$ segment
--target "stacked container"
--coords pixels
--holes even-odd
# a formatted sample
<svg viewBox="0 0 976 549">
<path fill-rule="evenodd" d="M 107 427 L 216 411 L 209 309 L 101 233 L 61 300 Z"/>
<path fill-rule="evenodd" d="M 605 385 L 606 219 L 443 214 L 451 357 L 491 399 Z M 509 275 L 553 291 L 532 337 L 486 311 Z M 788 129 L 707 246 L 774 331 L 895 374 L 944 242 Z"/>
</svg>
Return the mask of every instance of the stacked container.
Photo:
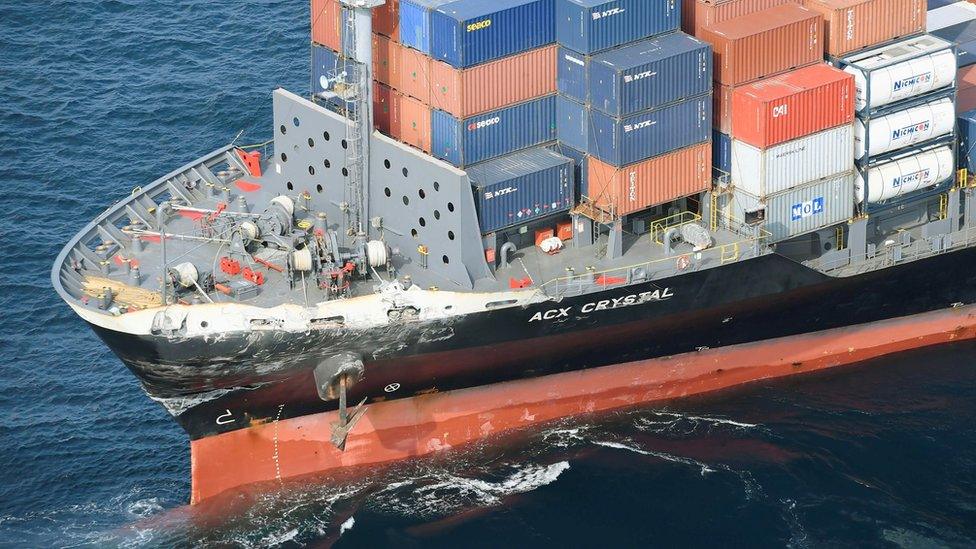
<svg viewBox="0 0 976 549">
<path fill-rule="evenodd" d="M 929 12 L 928 27 L 930 34 L 956 44 L 957 80 L 957 113 L 963 113 L 976 108 L 976 4 L 965 2 L 956 2 Z"/>
<path fill-rule="evenodd" d="M 557 132 L 560 150 L 578 161 L 582 199 L 623 216 L 706 190 L 709 186 L 711 111 L 711 51 L 708 45 L 679 31 L 679 8 L 674 2 L 567 0 L 556 0 L 557 73 Z"/>
<path fill-rule="evenodd" d="M 956 56 L 952 44 L 934 36 L 923 35 L 862 52 L 839 60 L 839 65 L 846 72 L 854 76 L 856 89 L 855 155 L 858 172 L 856 199 L 862 211 L 869 212 L 927 196 L 940 191 L 954 181 L 955 153 L 955 100 Z"/>
</svg>

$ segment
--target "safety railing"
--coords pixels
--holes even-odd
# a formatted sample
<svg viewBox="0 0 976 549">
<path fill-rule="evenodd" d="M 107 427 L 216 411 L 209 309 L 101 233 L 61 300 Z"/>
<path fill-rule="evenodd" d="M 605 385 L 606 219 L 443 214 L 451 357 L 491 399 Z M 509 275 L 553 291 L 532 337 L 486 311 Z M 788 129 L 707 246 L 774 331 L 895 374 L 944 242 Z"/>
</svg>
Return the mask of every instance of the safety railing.
<svg viewBox="0 0 976 549">
<path fill-rule="evenodd" d="M 568 275 L 552 279 L 542 284 L 538 289 L 550 297 L 559 298 L 587 293 L 610 287 L 628 285 L 656 280 L 689 272 L 693 272 L 763 255 L 767 252 L 766 243 L 771 234 L 761 228 L 743 226 L 737 231 L 728 232 L 740 236 L 747 231 L 752 234 L 735 241 L 713 246 L 696 252 L 678 253 L 639 263 L 602 270 L 597 270 L 591 267 L 580 273 L 572 272 Z M 699 220 L 700 216 L 685 212 Z M 681 213 L 670 217 L 681 218 Z"/>
<path fill-rule="evenodd" d="M 976 245 L 976 227 L 967 227 L 962 230 L 925 238 L 914 239 L 907 243 L 899 243 L 893 239 L 878 247 L 871 257 L 850 258 L 845 255 L 828 261 L 815 260 L 807 264 L 822 272 L 839 276 L 851 276 L 946 253 Z"/>
</svg>

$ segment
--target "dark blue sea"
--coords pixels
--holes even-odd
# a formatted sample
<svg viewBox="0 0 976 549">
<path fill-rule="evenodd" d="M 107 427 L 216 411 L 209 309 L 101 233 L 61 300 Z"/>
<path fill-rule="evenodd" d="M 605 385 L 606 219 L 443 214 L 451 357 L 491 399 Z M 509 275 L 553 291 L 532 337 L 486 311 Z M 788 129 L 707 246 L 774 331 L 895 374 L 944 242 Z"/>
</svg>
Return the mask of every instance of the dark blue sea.
<svg viewBox="0 0 976 549">
<path fill-rule="evenodd" d="M 225 503 L 189 509 L 188 438 L 57 296 L 48 281 L 51 264 L 66 240 L 106 206 L 142 184 L 241 135 L 239 143 L 261 142 L 271 134 L 270 90 L 280 85 L 304 94 L 309 89 L 308 4 L 301 1 L 8 1 L 0 2 L 0 472 L 0 546 L 148 546 L 466 546 L 919 547 L 976 547 L 976 344 L 959 344 L 914 352 L 811 377 L 762 384 L 664 406 L 577 419 L 501 438 L 444 456 L 378 469 L 364 477 L 287 485 L 271 493 L 253 493 Z"/>
</svg>

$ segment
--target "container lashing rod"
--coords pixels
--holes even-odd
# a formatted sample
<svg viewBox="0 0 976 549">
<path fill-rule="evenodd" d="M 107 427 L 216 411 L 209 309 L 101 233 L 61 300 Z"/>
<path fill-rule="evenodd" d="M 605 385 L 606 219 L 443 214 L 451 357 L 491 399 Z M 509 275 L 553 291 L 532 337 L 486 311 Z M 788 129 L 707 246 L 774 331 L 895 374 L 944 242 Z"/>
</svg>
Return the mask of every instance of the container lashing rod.
<svg viewBox="0 0 976 549">
<path fill-rule="evenodd" d="M 339 416 L 338 421 L 332 424 L 331 442 L 340 450 L 344 450 L 348 434 L 365 413 L 366 409 L 364 405 L 367 399 L 365 396 L 354 409 L 350 416 L 347 406 L 347 400 L 346 375 L 341 375 L 338 380 L 339 406 L 338 412 Z"/>
</svg>

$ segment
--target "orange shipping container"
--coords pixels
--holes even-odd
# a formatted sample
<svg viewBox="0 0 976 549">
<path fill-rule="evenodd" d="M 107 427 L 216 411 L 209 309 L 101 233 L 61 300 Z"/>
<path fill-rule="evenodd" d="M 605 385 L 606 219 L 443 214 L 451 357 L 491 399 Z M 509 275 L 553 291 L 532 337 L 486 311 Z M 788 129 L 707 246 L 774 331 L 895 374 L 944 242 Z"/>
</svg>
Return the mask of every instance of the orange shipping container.
<svg viewBox="0 0 976 549">
<path fill-rule="evenodd" d="M 431 63 L 430 77 L 431 87 L 430 104 L 435 108 L 446 111 L 459 118 L 465 118 L 556 92 L 556 45 L 529 51 L 463 70 L 457 69 L 443 62 L 435 61 Z"/>
<path fill-rule="evenodd" d="M 684 0 L 681 13 L 682 19 L 682 27 L 685 32 L 697 36 L 702 27 L 719 23 L 741 16 L 789 3 L 801 3 L 803 0 Z"/>
<path fill-rule="evenodd" d="M 378 33 L 391 38 L 395 41 L 399 41 L 399 0 L 386 0 L 385 4 L 373 9 L 372 14 L 372 25 L 374 33 Z"/>
<path fill-rule="evenodd" d="M 817 64 L 736 88 L 732 97 L 732 137 L 759 148 L 766 148 L 807 135 L 852 122 L 854 117 L 854 76 L 824 64 Z"/>
<path fill-rule="evenodd" d="M 341 11 L 340 6 L 336 0 L 311 0 L 311 31 L 312 41 L 325 46 L 335 51 L 341 51 L 340 19 Z"/>
<path fill-rule="evenodd" d="M 588 196 L 599 207 L 608 209 L 612 207 L 617 215 L 627 215 L 647 208 L 708 190 L 711 183 L 711 142 L 706 142 L 620 168 L 605 163 L 593 157 L 589 157 L 587 177 Z"/>
<path fill-rule="evenodd" d="M 418 51 L 394 42 L 394 46 L 398 51 L 399 86 L 397 87 L 400 91 L 417 99 L 426 104 L 430 104 L 430 94 L 431 84 L 430 75 L 432 62 L 431 58 Z"/>
<path fill-rule="evenodd" d="M 390 127 L 390 136 L 402 142 L 413 146 L 425 152 L 429 153 L 431 149 L 431 112 L 430 107 L 416 99 L 393 90 L 390 95 L 392 105 Z"/>
<path fill-rule="evenodd" d="M 805 0 L 803 5 L 822 14 L 825 20 L 825 49 L 828 54 L 837 57 L 884 42 L 925 32 L 926 26 L 927 4 L 926 0 Z"/>
<path fill-rule="evenodd" d="M 373 74 L 373 78 L 378 81 L 391 87 L 398 88 L 400 84 L 399 71 L 399 62 L 398 58 L 400 46 L 386 37 L 374 34 L 372 38 Z"/>
<path fill-rule="evenodd" d="M 715 81 L 722 84 L 734 86 L 821 61 L 823 56 L 822 29 L 824 20 L 820 14 L 795 4 L 788 4 L 744 16 L 703 28 L 699 37 L 712 44 L 714 57 L 713 72 Z"/>
</svg>

